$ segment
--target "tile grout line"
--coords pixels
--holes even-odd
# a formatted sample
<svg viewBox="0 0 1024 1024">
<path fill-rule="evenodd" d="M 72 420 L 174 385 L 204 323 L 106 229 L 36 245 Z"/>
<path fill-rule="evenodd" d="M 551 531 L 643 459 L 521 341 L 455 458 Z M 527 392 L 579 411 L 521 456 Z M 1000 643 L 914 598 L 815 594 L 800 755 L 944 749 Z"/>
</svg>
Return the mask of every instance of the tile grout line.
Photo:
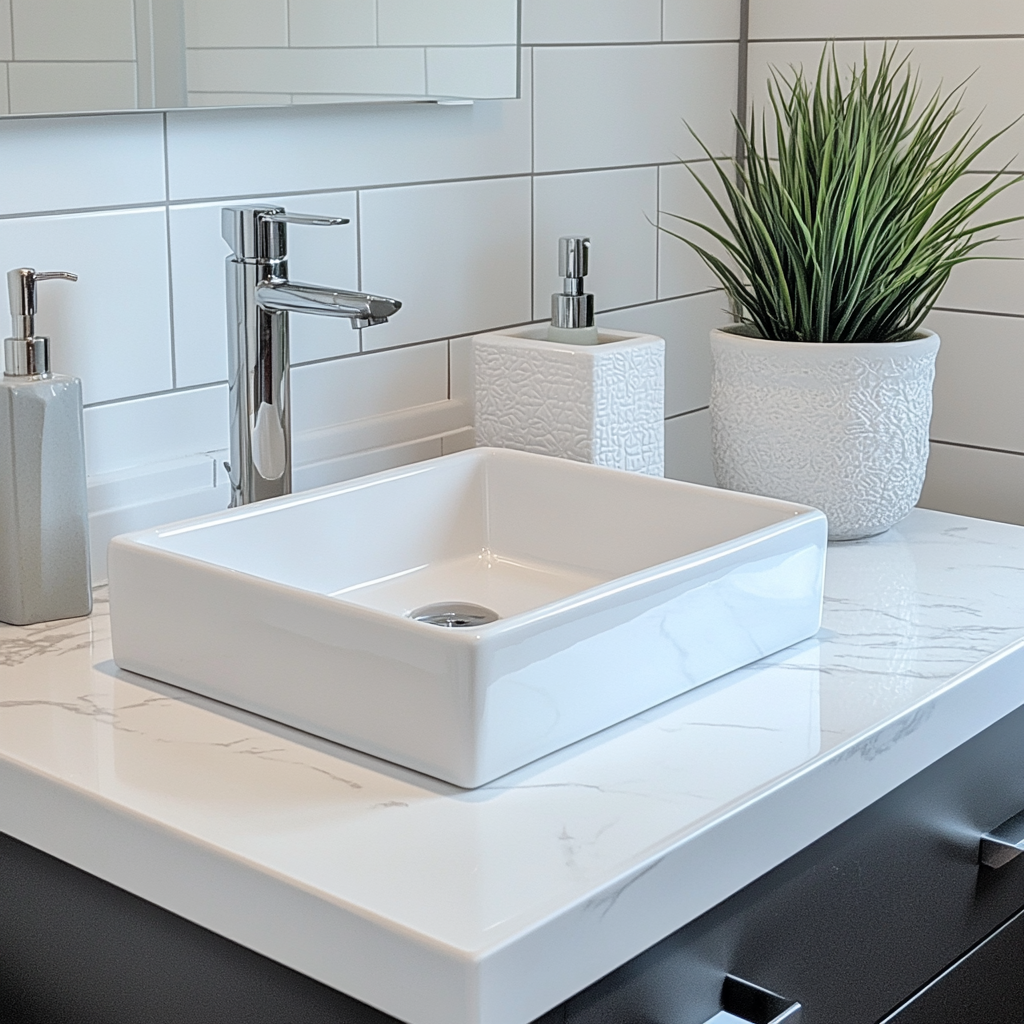
<svg viewBox="0 0 1024 1024">
<path fill-rule="evenodd" d="M 737 38 L 716 37 L 704 39 L 667 39 L 635 40 L 623 42 L 608 42 L 596 41 L 580 43 L 553 42 L 555 43 L 531 42 L 529 46 L 540 49 L 600 49 L 617 48 L 621 49 L 659 47 L 690 47 L 695 46 L 733 44 L 737 43 Z"/>
<path fill-rule="evenodd" d="M 357 262 L 357 289 L 363 292 L 363 262 L 362 239 L 362 192 L 358 189 L 355 194 Z M 364 352 L 364 333 L 361 327 L 359 331 L 359 353 Z"/>
<path fill-rule="evenodd" d="M 655 221 L 655 293 L 656 301 L 661 299 L 661 254 L 662 250 L 661 213 L 662 185 L 662 171 L 660 167 L 656 169 L 656 198 Z"/>
<path fill-rule="evenodd" d="M 1024 318 L 1024 312 L 1017 313 L 1013 312 L 981 310 L 977 309 L 939 306 L 937 305 L 933 307 L 933 312 L 948 312 L 967 315 L 975 315 L 1005 318 L 1018 319 Z"/>
<path fill-rule="evenodd" d="M 165 196 L 164 211 L 167 264 L 168 317 L 170 336 L 172 390 L 178 390 L 177 344 L 174 308 L 173 253 L 171 238 L 171 208 L 169 204 L 170 192 L 169 167 L 168 124 L 167 112 L 162 114 L 162 132 L 164 167 L 164 186 Z"/>
<path fill-rule="evenodd" d="M 989 452 L 1014 456 L 1024 457 L 1024 451 L 976 445 L 960 442 L 948 441 L 930 438 L 930 443 L 935 444 L 942 445 L 946 447 L 954 447 L 967 450 Z"/>
<path fill-rule="evenodd" d="M 486 181 L 501 181 L 529 177 L 552 177 L 620 170 L 634 170 L 711 162 L 707 157 L 673 161 L 561 169 L 535 172 L 530 170 L 500 174 L 453 178 L 427 179 L 379 184 L 363 184 L 336 186 L 315 189 L 250 193 L 243 194 L 154 200 L 131 203 L 22 211 L 0 214 L 0 221 L 66 216 L 82 216 L 92 214 L 158 210 L 166 206 L 173 208 L 249 201 L 282 196 L 292 197 L 325 196 L 343 193 L 366 192 L 447 184 L 470 184 Z M 985 174 L 994 173 L 980 170 L 972 173 Z"/>
<path fill-rule="evenodd" d="M 833 42 L 866 42 L 909 41 L 934 42 L 953 41 L 980 41 L 1019 40 L 1024 39 L 1024 34 L 1001 34 L 995 33 L 974 35 L 962 34 L 934 35 L 876 35 L 854 36 L 761 37 L 750 40 L 752 44 L 768 44 L 814 42 L 818 43 Z"/>
<path fill-rule="evenodd" d="M 530 182 L 530 272 L 529 308 L 531 317 L 536 313 L 536 146 L 536 79 L 534 51 L 531 47 L 529 54 L 530 80 L 530 165 L 531 169 Z"/>
<path fill-rule="evenodd" d="M 105 408 L 153 398 L 182 394 L 227 386 L 227 379 L 218 381 L 206 382 L 199 384 L 182 386 L 168 389 L 88 403 L 82 407 L 86 410 Z"/>
<path fill-rule="evenodd" d="M 749 102 L 749 36 L 750 0 L 740 0 L 740 37 L 738 51 L 736 116 L 738 122 L 745 125 L 747 121 L 747 109 Z M 743 167 L 746 157 L 738 127 L 737 126 L 735 159 L 738 167 Z"/>
<path fill-rule="evenodd" d="M 672 421 L 677 420 L 703 412 L 707 412 L 710 407 L 706 405 L 701 407 L 674 414 L 670 416 L 665 417 L 664 422 L 668 423 Z"/>
</svg>

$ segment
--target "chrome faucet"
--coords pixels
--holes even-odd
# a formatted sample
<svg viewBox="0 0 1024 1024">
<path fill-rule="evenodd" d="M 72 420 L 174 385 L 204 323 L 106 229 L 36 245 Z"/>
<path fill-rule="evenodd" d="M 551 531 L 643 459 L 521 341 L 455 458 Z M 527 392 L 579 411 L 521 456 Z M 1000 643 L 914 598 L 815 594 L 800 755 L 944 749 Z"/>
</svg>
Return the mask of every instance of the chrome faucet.
<svg viewBox="0 0 1024 1024">
<path fill-rule="evenodd" d="M 229 341 L 229 393 L 231 424 L 231 453 L 228 468 L 232 491 L 231 507 L 291 493 L 288 312 L 349 318 L 354 329 L 381 324 L 401 308 L 401 302 L 390 298 L 288 281 L 286 224 L 334 226 L 350 223 L 346 218 L 289 214 L 280 207 L 227 207 L 222 210 L 222 233 L 233 254 L 227 258 L 227 309 Z"/>
</svg>

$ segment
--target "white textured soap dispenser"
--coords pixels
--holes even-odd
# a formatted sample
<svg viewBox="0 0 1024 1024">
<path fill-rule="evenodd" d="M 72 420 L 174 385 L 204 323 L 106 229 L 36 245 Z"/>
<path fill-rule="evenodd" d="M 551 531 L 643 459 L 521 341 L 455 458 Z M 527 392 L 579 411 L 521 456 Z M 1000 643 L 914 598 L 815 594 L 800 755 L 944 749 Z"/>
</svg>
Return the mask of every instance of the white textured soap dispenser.
<svg viewBox="0 0 1024 1024">
<path fill-rule="evenodd" d="M 35 336 L 36 283 L 52 279 L 77 280 L 75 275 L 63 272 L 40 273 L 21 267 L 7 274 L 14 334 L 5 341 L 5 371 L 0 384 L 0 621 L 19 625 L 87 615 L 92 610 L 81 383 L 77 378 L 50 373 L 49 338 Z"/>
<path fill-rule="evenodd" d="M 594 296 L 584 291 L 584 280 L 589 268 L 590 238 L 568 235 L 559 240 L 559 271 L 564 280 L 563 291 L 552 296 L 552 323 L 477 335 L 473 341 L 474 399 L 474 430 L 477 446 L 507 447 L 656 476 L 664 476 L 665 341 L 657 336 L 596 328 L 594 316 Z"/>
</svg>

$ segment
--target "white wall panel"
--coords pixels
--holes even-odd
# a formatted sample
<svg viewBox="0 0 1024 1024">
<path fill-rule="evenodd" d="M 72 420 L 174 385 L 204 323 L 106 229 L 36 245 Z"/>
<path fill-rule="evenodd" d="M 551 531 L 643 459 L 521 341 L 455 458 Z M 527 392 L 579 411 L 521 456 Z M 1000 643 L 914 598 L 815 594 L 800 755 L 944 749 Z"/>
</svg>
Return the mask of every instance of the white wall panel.
<svg viewBox="0 0 1024 1024">
<path fill-rule="evenodd" d="M 225 448 L 228 444 L 228 393 L 225 384 L 212 387 L 171 392 L 85 409 L 87 469 L 90 476 L 99 476 Z"/>
<path fill-rule="evenodd" d="M 159 202 L 165 197 L 162 119 L 159 114 L 138 114 L 130 116 L 99 116 L 10 120 L 0 121 L 0 148 L 6 156 L 0 162 L 0 215 L 117 205 L 134 205 Z"/>
<path fill-rule="evenodd" d="M 819 0 L 750 0 L 750 39 L 773 38 L 874 38 L 999 35 L 1024 33 L 1024 6 L 1017 0 L 977 0 L 971 3 L 955 0 L 862 0 L 856 2 L 824 3 Z M 687 0 L 666 0 L 670 3 L 685 3 Z"/>
<path fill-rule="evenodd" d="M 525 84 L 523 100 L 485 101 L 463 106 L 419 107 L 415 106 L 307 107 L 261 111 L 191 111 L 167 115 L 169 180 L 172 200 L 336 189 L 349 187 L 530 172 L 531 145 L 530 93 Z M 254 154 L 266 154 L 268 141 L 273 140 L 272 157 L 254 158 Z M 522 58 L 527 62 L 524 83 L 528 81 L 530 51 Z"/>
<path fill-rule="evenodd" d="M 1024 315 L 1024 219 L 980 233 L 979 237 L 997 236 L 1002 240 L 976 250 L 976 255 L 990 255 L 999 259 L 976 259 L 956 267 L 940 297 L 939 304 L 946 307 L 1018 314 Z M 978 214 L 975 222 L 980 223 L 1024 216 L 1024 181 L 1009 188 L 999 195 Z M 981 184 L 989 175 L 971 174 L 966 176 L 951 198 L 958 199 Z M 1012 180 L 1012 175 L 1001 175 L 1000 181 Z"/>
<path fill-rule="evenodd" d="M 11 11 L 11 0 L 0 0 L 0 61 L 8 61 L 13 59 L 13 49 Z"/>
<path fill-rule="evenodd" d="M 740 27 L 740 8 L 738 3 L 723 2 L 719 0 L 664 0 L 664 41 L 685 40 L 709 40 L 738 39 Z"/>
<path fill-rule="evenodd" d="M 617 43 L 655 41 L 661 40 L 661 0 L 522 0 L 522 30 L 524 43 L 552 44 Z M 721 0 L 703 0 L 724 7 L 735 7 L 738 12 L 738 4 L 721 3 Z"/>
<path fill-rule="evenodd" d="M 482 46 L 478 47 L 431 47 L 426 50 L 426 94 L 433 96 L 471 96 L 496 99 L 510 94 L 510 83 L 515 80 L 518 53 L 515 46 Z"/>
<path fill-rule="evenodd" d="M 1024 525 L 1024 455 L 933 443 L 923 492 L 919 504 L 923 507 L 964 515 Z"/>
<path fill-rule="evenodd" d="M 17 62 L 8 65 L 10 112 L 17 114 L 45 113 L 53 110 L 94 112 L 98 110 L 121 111 L 134 109 L 137 103 L 136 65 L 128 62 L 84 62 L 52 63 Z"/>
<path fill-rule="evenodd" d="M 166 231 L 164 210 L 152 210 L 21 218 L 0 221 L 0 268 L 31 267 L 41 270 L 66 270 L 79 274 L 78 283 L 56 282 L 41 285 L 37 331 L 52 338 L 52 355 L 54 371 L 81 377 L 86 404 L 170 389 L 172 382 Z"/>
<path fill-rule="evenodd" d="M 69 4 L 62 0 L 12 0 L 14 56 L 17 61 L 135 61 L 135 52 L 133 0 L 93 0 Z"/>
<path fill-rule="evenodd" d="M 725 42 L 691 45 L 540 48 L 535 52 L 535 170 L 548 171 L 670 162 L 702 155 L 683 122 L 688 122 L 714 153 L 731 153 L 734 148 L 731 114 L 736 102 L 736 46 Z"/>
<path fill-rule="evenodd" d="M 375 0 L 288 0 L 290 45 L 297 47 L 320 46 L 373 46 L 377 44 Z"/>
<path fill-rule="evenodd" d="M 685 217 L 695 220 L 719 231 L 723 228 L 721 217 L 694 175 L 710 187 L 720 202 L 725 203 L 724 187 L 711 162 L 706 160 L 688 164 L 673 164 L 660 168 L 660 196 L 659 223 L 664 230 L 659 233 L 659 299 L 720 287 L 720 282 L 694 250 L 679 237 L 687 238 L 719 256 L 725 256 L 722 246 L 704 231 L 678 218 Z"/>
<path fill-rule="evenodd" d="M 703 410 L 666 420 L 666 477 L 711 486 L 716 486 L 711 456 L 711 443 L 710 420 L 707 411 Z"/>
<path fill-rule="evenodd" d="M 261 90 L 315 94 L 378 93 L 399 92 L 411 95 L 425 95 L 425 56 L 422 49 L 373 47 L 340 50 L 275 48 L 198 49 L 188 51 L 187 78 L 190 90 L 249 93 Z"/>
<path fill-rule="evenodd" d="M 657 233 L 656 229 L 658 170 L 652 167 L 538 177 L 534 186 L 534 318 L 545 319 L 551 316 L 551 293 L 562 290 L 562 280 L 558 275 L 558 239 L 565 235 L 583 235 L 591 237 L 590 270 L 586 289 L 594 294 L 597 310 L 651 302 L 657 297 Z"/>
<path fill-rule="evenodd" d="M 438 457 L 444 454 L 443 438 L 428 438 L 356 453 L 317 463 L 309 463 L 296 466 L 293 472 L 295 489 L 304 490 L 328 485 Z"/>
<path fill-rule="evenodd" d="M 291 274 L 296 278 L 393 294 L 406 304 L 390 324 L 360 333 L 343 321 L 292 317 L 296 487 L 306 487 L 455 450 L 468 443 L 471 402 L 468 334 L 532 319 L 535 289 L 546 317 L 549 293 L 556 287 L 554 239 L 563 232 L 589 232 L 595 239 L 594 287 L 600 305 L 630 306 L 601 321 L 667 337 L 670 411 L 697 409 L 707 396 L 707 329 L 720 320 L 720 295 L 656 303 L 659 238 L 647 218 L 657 218 L 659 167 L 688 153 L 683 118 L 691 119 L 712 145 L 731 152 L 729 110 L 735 93 L 737 45 L 700 40 L 735 38 L 740 0 L 666 2 L 664 28 L 681 42 L 662 45 L 661 0 L 528 1 L 523 15 L 543 47 L 537 53 L 540 91 L 533 97 L 533 50 L 522 52 L 522 100 L 478 101 L 471 106 L 302 107 L 0 122 L 0 215 L 59 211 L 61 215 L 0 220 L 0 253 L 13 265 L 62 266 L 85 273 L 79 285 L 51 286 L 50 322 L 60 367 L 86 377 L 88 449 L 97 535 L 225 504 L 217 468 L 227 442 L 224 258 L 218 211 L 228 202 L 278 202 L 291 210 L 349 215 L 350 228 L 290 230 Z M 303 96 L 273 92 L 272 69 L 254 64 L 281 54 L 238 52 L 247 47 L 305 47 L 396 42 L 420 47 L 435 41 L 419 22 L 425 6 L 390 0 L 381 5 L 383 33 L 377 37 L 371 0 L 334 0 L 334 33 L 311 35 L 309 18 L 325 0 L 290 0 L 260 0 L 238 15 L 238 0 L 193 3 L 192 44 L 219 49 L 216 61 L 239 58 L 253 70 L 252 81 L 208 79 L 205 102 L 223 102 L 228 86 L 250 89 L 254 101 L 301 103 Z M 700 474 L 700 445 L 678 440 L 700 436 L 702 413 L 669 422 L 676 471 Z M 466 45 L 497 40 L 498 23 L 487 24 L 484 5 L 468 2 L 459 27 Z M 440 49 L 429 54 L 432 92 L 453 92 Z M 348 83 L 321 78 L 308 52 L 302 56 L 313 89 L 337 89 Z M 570 172 L 531 179 L 536 128 L 537 169 Z M 671 288 L 705 283 L 670 271 Z M 95 207 L 131 207 L 127 212 L 67 213 Z M 169 280 L 173 281 L 173 350 L 171 342 Z M 3 62 L 3 4 L 0 0 L 0 57 Z"/>
<path fill-rule="evenodd" d="M 933 311 L 927 323 L 942 339 L 936 367 L 935 402 L 931 436 L 937 440 L 1024 452 L 1024 317 L 987 316 L 982 314 Z"/>
<path fill-rule="evenodd" d="M 185 0 L 185 20 L 186 44 L 189 48 L 202 47 L 206 48 L 280 46 L 288 46 L 288 0 Z M 24 0 L 33 4 L 37 0 Z"/>
<path fill-rule="evenodd" d="M 524 177 L 376 190 L 360 194 L 363 286 L 368 290 L 402 300 L 403 308 L 389 323 L 364 330 L 363 349 L 373 349 L 474 332 L 531 320 L 530 285 L 530 179 Z"/>
<path fill-rule="evenodd" d="M 448 400 L 448 345 L 442 341 L 429 344 L 372 353 L 359 357 L 297 368 L 293 375 L 293 429 L 298 433 L 388 414 L 404 409 Z"/>
<path fill-rule="evenodd" d="M 518 33 L 518 16 L 516 5 L 508 0 L 446 0 L 445 4 L 425 3 L 421 0 L 377 0 L 378 44 L 384 46 L 492 45 L 514 43 Z"/>
</svg>

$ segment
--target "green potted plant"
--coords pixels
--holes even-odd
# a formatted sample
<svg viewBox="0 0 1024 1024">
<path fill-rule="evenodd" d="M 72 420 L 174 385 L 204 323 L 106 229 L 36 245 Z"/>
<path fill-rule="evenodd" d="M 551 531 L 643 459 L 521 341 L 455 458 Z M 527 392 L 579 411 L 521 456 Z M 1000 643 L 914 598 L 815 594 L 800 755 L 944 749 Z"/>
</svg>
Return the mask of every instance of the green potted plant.
<svg viewBox="0 0 1024 1024">
<path fill-rule="evenodd" d="M 670 213 L 718 240 L 718 253 L 670 230 L 695 250 L 722 282 L 739 322 L 712 332 L 713 377 L 710 407 L 715 472 L 720 486 L 808 503 L 827 513 L 831 539 L 856 539 L 882 532 L 904 517 L 918 501 L 926 469 L 937 335 L 921 327 L 956 264 L 985 256 L 976 250 L 995 239 L 989 231 L 1020 216 L 976 224 L 978 210 L 1024 176 L 987 175 L 974 188 L 954 190 L 977 157 L 1007 129 L 979 141 L 976 121 L 962 131 L 953 130 L 964 88 L 922 100 L 918 75 L 888 47 L 873 67 L 867 56 L 844 77 L 832 48 L 825 47 L 813 80 L 796 67 L 787 75 L 774 69 L 768 85 L 770 117 L 737 124 L 744 160 L 717 159 L 705 148 L 724 190 L 724 201 L 695 173 L 723 220 L 719 229 Z"/>
</svg>

